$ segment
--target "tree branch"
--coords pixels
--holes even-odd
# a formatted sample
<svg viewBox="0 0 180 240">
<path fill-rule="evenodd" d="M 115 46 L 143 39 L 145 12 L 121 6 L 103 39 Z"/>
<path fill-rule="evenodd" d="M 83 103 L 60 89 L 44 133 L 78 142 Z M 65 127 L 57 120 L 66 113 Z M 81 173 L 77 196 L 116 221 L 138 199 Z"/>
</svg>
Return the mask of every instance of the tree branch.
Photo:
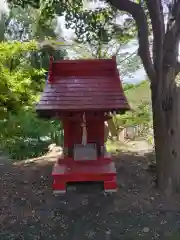
<svg viewBox="0 0 180 240">
<path fill-rule="evenodd" d="M 120 64 L 127 60 L 137 53 L 137 50 L 136 50 L 122 60 L 117 64 Z"/>
<path fill-rule="evenodd" d="M 156 78 L 156 74 L 150 55 L 149 45 L 148 36 L 148 26 L 146 17 L 143 9 L 140 4 L 138 4 L 129 0 L 107 0 L 110 4 L 116 8 L 121 11 L 125 11 L 132 15 L 132 16 L 134 19 L 138 28 L 138 32 L 139 48 L 138 53 L 141 58 L 143 65 L 150 80 L 152 81 Z"/>
<path fill-rule="evenodd" d="M 153 34 L 153 58 L 155 70 L 157 70 L 157 74 L 161 74 L 162 73 L 161 68 L 162 70 L 163 60 L 163 44 L 165 31 L 165 27 L 164 20 L 162 2 L 159 0 L 146 0 L 146 3 L 148 8 L 152 26 Z M 161 78 L 161 76 L 158 76 L 158 78 Z"/>
</svg>

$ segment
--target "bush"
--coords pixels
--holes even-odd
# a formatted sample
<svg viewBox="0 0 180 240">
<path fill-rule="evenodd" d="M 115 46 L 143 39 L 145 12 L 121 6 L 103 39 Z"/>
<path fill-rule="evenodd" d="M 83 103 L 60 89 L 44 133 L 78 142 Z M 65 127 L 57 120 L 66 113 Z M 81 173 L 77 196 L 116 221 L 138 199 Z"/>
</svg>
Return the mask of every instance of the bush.
<svg viewBox="0 0 180 240">
<path fill-rule="evenodd" d="M 9 113 L 5 119 L 0 121 L 0 130 L 1 128 L 0 137 L 0 150 L 10 155 L 10 157 L 17 160 L 19 159 L 23 159 L 40 156 L 44 154 L 47 150 L 49 144 L 54 142 L 59 145 L 63 143 L 63 133 L 61 123 L 57 121 L 44 120 L 37 117 L 35 112 L 31 110 L 22 110 L 15 114 Z"/>
</svg>

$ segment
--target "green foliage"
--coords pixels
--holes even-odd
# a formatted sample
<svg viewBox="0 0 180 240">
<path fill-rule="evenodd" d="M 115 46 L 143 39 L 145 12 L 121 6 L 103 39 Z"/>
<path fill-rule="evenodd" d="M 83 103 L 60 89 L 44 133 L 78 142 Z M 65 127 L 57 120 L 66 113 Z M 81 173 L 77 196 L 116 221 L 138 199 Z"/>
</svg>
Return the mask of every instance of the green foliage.
<svg viewBox="0 0 180 240">
<path fill-rule="evenodd" d="M 52 17 L 54 18 L 49 18 L 42 21 L 42 8 L 36 9 L 29 6 L 24 9 L 20 7 L 12 7 L 8 16 L 6 16 L 5 26 L 1 32 L 4 31 L 2 39 L 9 41 L 24 41 L 35 40 L 42 43 L 46 39 L 56 39 L 58 34 L 58 38 L 61 33 L 61 29 L 62 28 L 58 27 L 58 33 L 55 32 L 55 29 L 57 25 L 57 16 Z M 49 54 L 53 55 L 57 59 L 63 59 L 66 54 L 66 50 L 64 49 L 53 50 L 52 48 L 44 47 L 33 53 L 31 58 L 33 66 L 39 68 L 45 68 L 47 71 L 49 60 Z M 0 23 L 3 22 L 1 18 Z"/>
<path fill-rule="evenodd" d="M 92 44 L 92 41 L 96 42 L 107 43 L 111 40 L 114 33 L 113 25 L 113 20 L 115 16 L 115 13 L 112 8 L 108 7 L 108 8 L 92 10 L 84 10 L 82 9 L 79 11 L 69 15 L 67 13 L 66 18 L 66 26 L 74 29 L 77 37 L 77 41 L 81 43 L 86 41 L 88 43 Z"/>
<path fill-rule="evenodd" d="M 77 39 L 82 42 L 84 40 L 84 36 L 87 41 L 94 39 L 106 42 L 110 40 L 112 33 L 116 34 L 120 41 L 124 41 L 131 36 L 134 35 L 135 27 L 133 20 L 130 16 L 126 17 L 125 25 L 120 27 L 115 23 L 115 19 L 117 15 L 117 10 L 108 4 L 106 7 L 99 8 L 91 11 L 84 6 L 85 1 L 81 0 L 77 0 L 69 2 L 69 1 L 48 0 L 42 1 L 33 1 L 19 0 L 21 1 L 13 0 L 7 0 L 11 7 L 15 7 L 19 6 L 23 8 L 27 8 L 27 5 L 37 9 L 40 9 L 41 13 L 41 21 L 43 22 L 48 19 L 54 18 L 55 14 L 60 16 L 65 15 L 66 21 L 66 27 L 68 28 L 70 27 L 74 29 L 77 35 Z M 131 25 L 134 27 L 129 31 Z M 111 35 L 107 33 L 110 31 Z"/>
<path fill-rule="evenodd" d="M 126 91 L 130 89 L 132 89 L 136 88 L 136 85 L 135 84 L 127 83 L 123 83 L 123 90 Z"/>
<path fill-rule="evenodd" d="M 92 1 L 77 0 L 69 2 L 69 1 L 48 0 L 42 1 L 35 1 L 35 2 L 23 0 L 22 1 L 8 0 L 9 3 L 12 9 L 22 9 L 20 10 L 28 13 L 20 16 L 20 21 L 25 23 L 26 26 L 27 22 L 29 27 L 25 29 L 35 29 L 33 35 L 39 39 L 42 39 L 44 34 L 48 33 L 49 26 L 52 26 L 52 20 L 58 18 L 55 16 L 65 16 L 66 23 L 66 27 L 73 29 L 76 35 L 75 40 L 78 44 L 80 43 L 84 45 L 85 52 L 83 51 L 83 57 L 89 56 L 95 58 L 105 58 L 112 57 L 112 55 L 117 55 L 117 61 L 120 66 L 121 75 L 130 75 L 141 66 L 140 59 L 134 55 L 124 61 L 128 54 L 117 54 L 121 46 L 126 44 L 129 40 L 134 38 L 136 34 L 136 26 L 133 18 L 129 15 L 124 16 L 124 13 L 118 11 L 107 3 L 102 7 L 92 9 L 88 8 L 88 3 Z M 122 21 L 117 23 L 117 19 L 120 19 L 121 17 Z M 83 49 L 76 49 L 75 52 L 81 51 Z M 24 18 L 27 14 L 29 18 Z M 30 28 L 29 21 L 32 23 Z M 38 63 L 38 61 L 32 61 Z M 47 67 L 47 65 L 42 67 Z"/>
<path fill-rule="evenodd" d="M 56 138 L 60 133 L 61 127 L 59 123 L 52 121 L 45 121 L 38 118 L 35 113 L 31 110 L 36 102 L 43 88 L 45 79 L 44 74 L 45 72 L 43 68 L 38 68 L 31 65 L 32 54 L 39 52 L 37 41 L 31 41 L 22 43 L 18 42 L 4 42 L 0 43 L 0 90 L 1 88 L 0 97 L 0 113 L 1 117 L 0 124 L 0 147 L 3 152 L 7 152 L 14 159 L 20 159 L 42 155 L 47 149 L 48 144 L 54 142 L 60 143 L 62 140 Z M 42 137 L 50 139 L 45 141 Z"/>
<path fill-rule="evenodd" d="M 127 97 L 131 107 L 134 110 L 136 110 L 137 106 L 142 102 L 147 102 L 150 106 L 151 104 L 151 95 L 149 81 L 144 81 L 137 84 L 134 84 L 134 87 L 125 91 L 126 97 Z"/>
<path fill-rule="evenodd" d="M 141 124 L 148 125 L 151 121 L 151 110 L 149 104 L 145 102 L 141 102 L 137 107 L 135 111 L 132 110 L 132 111 L 125 113 L 127 114 L 116 116 L 115 119 L 115 124 L 117 127 L 122 126 L 124 127 L 136 125 L 143 125 Z"/>
<path fill-rule="evenodd" d="M 143 82 L 136 84 L 123 84 L 123 89 L 124 87 L 125 94 L 129 102 L 131 107 L 131 111 L 128 112 L 123 115 L 118 115 L 114 117 L 114 122 L 117 129 L 121 128 L 122 127 L 134 126 L 136 125 L 143 126 L 142 130 L 143 128 L 144 133 L 147 133 L 152 126 L 152 112 L 151 108 L 150 91 L 149 85 L 148 81 L 143 81 Z M 153 137 L 150 137 L 149 141 L 153 140 L 151 138 Z"/>
<path fill-rule="evenodd" d="M 45 121 L 38 118 L 32 110 L 39 97 L 39 93 L 42 92 L 45 81 L 45 74 L 48 69 L 49 63 L 49 55 L 53 55 L 55 59 L 63 59 L 66 54 L 66 50 L 55 50 L 46 46 L 40 47 L 38 43 L 43 41 L 47 38 L 56 38 L 55 29 L 58 17 L 54 15 L 54 11 L 48 11 L 51 1 L 42 1 L 34 5 L 34 1 L 30 2 L 16 1 L 9 1 L 10 5 L 10 14 L 1 18 L 0 23 L 3 27 L 1 30 L 1 38 L 0 49 L 0 116 L 0 129 L 2 129 L 0 136 L 0 149 L 9 154 L 12 159 L 20 159 L 38 156 L 47 151 L 47 147 L 51 142 L 62 143 L 62 139 L 59 139 L 61 131 L 61 127 L 59 123 L 52 121 Z"/>
<path fill-rule="evenodd" d="M 127 43 L 128 40 L 135 37 L 136 26 L 131 16 L 122 19 L 121 25 L 116 23 L 117 18 L 122 17 L 123 13 L 118 12 L 118 10 L 107 4 L 103 7 L 100 7 L 92 10 L 85 5 L 92 1 L 86 2 L 82 0 L 68 1 L 49 0 L 41 1 L 36 1 L 36 3 L 31 1 L 21 0 L 23 1 L 9 0 L 8 2 L 11 7 L 15 7 L 19 6 L 26 9 L 31 8 L 35 8 L 39 12 L 38 16 L 36 20 L 38 26 L 45 26 L 47 22 L 55 18 L 56 15 L 60 16 L 64 15 L 66 22 L 66 27 L 74 30 L 76 34 L 76 41 L 79 43 L 84 43 L 89 44 L 95 46 L 99 49 L 102 44 L 107 44 L 113 39 L 115 39 L 122 44 L 123 43 Z"/>
<path fill-rule="evenodd" d="M 0 43 L 0 90 L 1 88 L 0 97 L 0 108 L 4 107 L 7 111 L 11 110 L 12 111 L 16 111 L 25 105 L 25 106 L 32 105 L 36 100 L 37 92 L 41 90 L 44 80 L 44 73 L 43 69 L 39 70 L 34 68 L 30 65 L 30 53 L 37 51 L 37 43 L 33 41 L 30 42 L 21 43 L 19 42 L 4 42 Z"/>
<path fill-rule="evenodd" d="M 44 70 L 48 71 L 49 67 L 49 56 L 53 56 L 54 60 L 59 60 L 64 59 L 64 58 L 67 54 L 66 50 L 60 49 L 62 50 L 56 50 L 49 46 L 43 46 L 42 48 L 35 52 L 31 54 L 31 66 L 35 68 L 40 70 L 44 69 Z"/>
<path fill-rule="evenodd" d="M 0 107 L 4 106 L 7 110 L 16 111 L 24 106 L 30 106 L 35 103 L 37 99 L 37 95 L 42 89 L 44 84 L 45 78 L 45 70 L 41 67 L 48 68 L 48 64 L 49 56 L 45 49 L 38 49 L 37 41 L 23 42 L 4 42 L 0 43 L 0 90 L 1 88 L 0 97 Z M 44 56 L 43 60 L 47 60 L 42 62 L 42 55 Z"/>
<path fill-rule="evenodd" d="M 53 142 L 58 144 L 62 144 L 63 136 L 61 124 L 57 121 L 46 121 L 38 118 L 35 113 L 30 109 L 26 110 L 20 110 L 15 114 L 9 113 L 6 118 L 0 121 L 0 130 L 1 128 L 0 137 L 0 150 L 9 154 L 11 158 L 16 159 L 22 159 L 34 157 L 39 156 L 46 152 L 49 144 Z"/>
<path fill-rule="evenodd" d="M 7 38 L 12 40 L 14 39 L 18 40 L 35 39 L 43 40 L 46 37 L 50 37 L 48 36 L 55 38 L 56 36 L 54 29 L 55 29 L 57 22 L 57 17 L 46 19 L 46 21 L 42 21 L 42 9 L 37 9 L 30 7 L 28 7 L 24 9 L 20 7 L 14 7 L 10 9 L 9 20 L 9 24 L 7 25 L 6 32 Z"/>
<path fill-rule="evenodd" d="M 142 64 L 139 57 L 136 52 L 132 54 L 131 54 L 127 52 L 125 53 L 119 53 L 117 56 L 117 62 L 120 73 L 122 77 L 124 76 L 129 78 L 133 77 L 133 75 L 138 69 L 142 68 Z"/>
<path fill-rule="evenodd" d="M 121 45 L 125 44 L 135 36 L 135 32 L 130 30 L 134 27 L 133 23 L 127 27 L 127 19 L 122 22 L 120 26 L 116 24 L 116 18 L 123 14 L 119 14 L 116 10 L 109 6 L 105 8 L 101 8 L 93 10 L 85 10 L 83 9 L 77 13 L 73 14 L 70 19 L 68 14 L 66 20 L 66 28 L 70 27 L 74 29 L 76 34 L 76 40 L 78 43 L 85 44 L 91 54 L 95 58 L 105 58 L 112 57 L 112 55 L 117 55 Z"/>
<path fill-rule="evenodd" d="M 8 0 L 8 2 L 10 5 L 10 6 L 14 5 L 12 6 L 20 6 L 24 8 L 26 5 L 31 5 L 32 7 L 39 8 L 40 4 L 40 0 Z"/>
</svg>

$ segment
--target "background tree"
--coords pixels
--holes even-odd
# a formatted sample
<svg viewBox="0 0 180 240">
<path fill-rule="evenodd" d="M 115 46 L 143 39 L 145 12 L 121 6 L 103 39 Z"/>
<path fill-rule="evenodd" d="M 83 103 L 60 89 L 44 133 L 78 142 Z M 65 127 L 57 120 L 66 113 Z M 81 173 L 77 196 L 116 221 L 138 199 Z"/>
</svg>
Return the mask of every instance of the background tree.
<svg viewBox="0 0 180 240">
<path fill-rule="evenodd" d="M 1 15 L 0 23 L 3 27 L 0 33 L 0 53 L 1 51 L 0 60 L 0 117 L 0 127 L 1 131 L 0 136 L 0 151 L 10 155 L 10 158 L 19 159 L 38 156 L 46 152 L 49 144 L 53 142 L 59 143 L 62 142 L 61 126 L 59 122 L 53 121 L 47 121 L 40 119 L 38 119 L 34 110 L 34 104 L 37 102 L 38 98 L 44 87 L 45 81 L 45 76 L 49 63 L 49 55 L 54 55 L 55 58 L 62 59 L 67 55 L 65 49 L 59 49 L 55 50 L 48 46 L 41 46 L 40 43 L 48 38 L 56 38 L 56 28 L 57 16 L 48 19 L 45 22 L 41 21 L 41 8 L 36 9 L 31 6 L 27 6 L 23 9 L 19 6 L 10 7 L 9 13 Z M 60 36 L 62 32 L 58 31 L 58 36 Z"/>
<path fill-rule="evenodd" d="M 51 38 L 56 39 L 57 37 L 56 29 L 57 23 L 57 15 L 45 21 L 41 21 L 41 8 L 37 9 L 27 6 L 24 10 L 20 7 L 12 7 L 6 21 L 6 26 L 4 34 L 5 36 L 5 40 L 27 41 L 31 40 L 35 40 L 39 42 L 43 42 L 47 38 Z M 43 68 L 48 69 L 49 61 L 49 56 L 50 54 L 59 59 L 63 59 L 67 52 L 61 48 L 55 51 L 51 48 L 47 46 L 43 46 L 36 51 L 31 54 L 31 64 L 35 67 L 39 68 L 39 69 Z M 62 34 L 60 27 L 59 28 L 58 36 Z"/>
<path fill-rule="evenodd" d="M 176 77 L 179 72 L 178 51 L 180 36 L 179 32 L 180 32 L 179 22 L 180 18 L 180 1 L 169 1 L 169 5 L 166 5 L 169 9 L 167 25 L 165 23 L 165 19 L 163 11 L 163 7 L 165 7 L 165 2 L 158 0 L 152 1 L 144 1 L 144 2 L 148 11 L 148 14 L 145 10 L 141 0 L 136 2 L 125 0 L 118 1 L 114 0 L 111 0 L 110 3 L 120 11 L 125 11 L 132 15 L 137 25 L 139 44 L 139 51 L 138 51 L 147 74 L 151 82 L 152 102 L 154 125 L 156 156 L 158 175 L 158 181 L 159 187 L 169 193 L 180 190 L 180 171 L 179 160 L 180 152 L 179 148 L 180 132 L 180 126 L 179 117 L 180 111 L 179 104 L 180 92 L 176 82 Z M 147 13 L 150 18 L 153 35 L 153 47 L 152 58 L 150 50 L 148 38 L 149 34 L 148 30 Z"/>
<path fill-rule="evenodd" d="M 47 151 L 47 147 L 51 142 L 60 142 L 61 130 L 61 126 L 59 122 L 53 121 L 47 121 L 40 119 L 38 119 L 34 111 L 34 105 L 37 101 L 40 93 L 44 87 L 45 79 L 44 75 L 45 69 L 39 69 L 31 65 L 31 54 L 38 51 L 39 45 L 36 41 L 32 41 L 28 42 L 6 42 L 0 43 L 0 49 L 1 53 L 0 58 L 0 112 L 0 130 L 1 128 L 0 137 L 0 151 L 9 154 L 11 158 L 20 159 L 38 156 Z"/>
<path fill-rule="evenodd" d="M 40 9 L 39 22 L 45 22 L 49 19 L 57 18 L 57 16 L 65 16 L 66 23 L 66 27 L 72 29 L 75 33 L 75 38 L 72 40 L 77 43 L 77 45 L 73 44 L 73 49 L 76 53 L 81 52 L 82 56 L 82 47 L 85 51 L 85 55 L 91 57 L 98 57 L 102 58 L 108 56 L 117 55 L 117 62 L 121 67 L 121 76 L 129 74 L 129 78 L 133 72 L 141 67 L 141 64 L 139 56 L 137 56 L 137 50 L 132 53 L 125 52 L 122 54 L 119 50 L 126 46 L 129 41 L 135 37 L 136 32 L 136 28 L 135 24 L 131 15 L 126 15 L 115 8 L 111 6 L 104 2 L 103 6 L 91 8 L 88 6 L 91 1 L 76 0 L 71 3 L 63 1 L 50 0 L 42 1 L 37 1 L 33 2 L 24 0 L 20 1 L 12 0 L 8 0 L 9 6 L 12 8 L 21 6 L 23 8 L 27 8 L 28 5 L 36 9 Z"/>
</svg>

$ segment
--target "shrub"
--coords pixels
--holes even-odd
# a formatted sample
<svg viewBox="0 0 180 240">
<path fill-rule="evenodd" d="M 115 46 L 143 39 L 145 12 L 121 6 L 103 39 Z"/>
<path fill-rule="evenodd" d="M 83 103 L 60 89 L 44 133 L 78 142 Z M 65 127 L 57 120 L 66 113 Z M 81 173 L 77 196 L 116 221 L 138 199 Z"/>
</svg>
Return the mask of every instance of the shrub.
<svg viewBox="0 0 180 240">
<path fill-rule="evenodd" d="M 0 137 L 0 150 L 9 154 L 11 158 L 18 160 L 19 159 L 23 159 L 27 158 L 40 156 L 46 152 L 49 144 L 54 142 L 57 144 L 62 144 L 63 138 L 63 133 L 61 123 L 57 121 L 44 120 L 37 117 L 35 112 L 30 109 L 25 110 L 21 110 L 15 114 L 9 113 L 5 119 L 0 121 L 0 130 L 1 128 Z"/>
</svg>

